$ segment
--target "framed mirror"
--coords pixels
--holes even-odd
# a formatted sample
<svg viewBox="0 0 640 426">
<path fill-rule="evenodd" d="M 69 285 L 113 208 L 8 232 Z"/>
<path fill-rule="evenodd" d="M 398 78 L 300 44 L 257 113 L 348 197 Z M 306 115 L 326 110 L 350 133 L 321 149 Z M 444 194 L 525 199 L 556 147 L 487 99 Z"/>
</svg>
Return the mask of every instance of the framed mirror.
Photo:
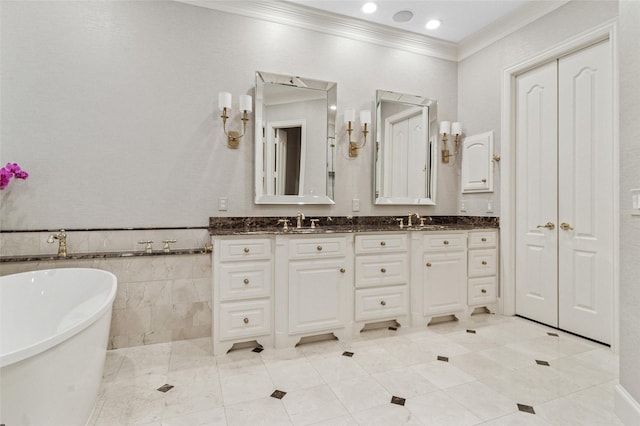
<svg viewBox="0 0 640 426">
<path fill-rule="evenodd" d="M 255 204 L 334 204 L 335 154 L 336 149 L 335 136 L 335 127 L 337 96 L 337 83 L 258 71 L 256 75 L 255 102 Z"/>
<path fill-rule="evenodd" d="M 380 90 L 376 90 L 376 146 L 374 150 L 375 175 L 374 180 L 374 203 L 380 205 L 435 205 L 437 153 L 436 149 L 437 133 L 437 101 L 425 97 Z"/>
</svg>

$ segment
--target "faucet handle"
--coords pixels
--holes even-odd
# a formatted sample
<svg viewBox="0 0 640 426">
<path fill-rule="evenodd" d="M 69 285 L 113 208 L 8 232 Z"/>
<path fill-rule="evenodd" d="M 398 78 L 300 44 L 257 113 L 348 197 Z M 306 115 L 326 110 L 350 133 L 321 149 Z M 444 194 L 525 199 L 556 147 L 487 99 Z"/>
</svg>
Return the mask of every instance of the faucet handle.
<svg viewBox="0 0 640 426">
<path fill-rule="evenodd" d="M 175 243 L 178 241 L 175 239 L 166 239 L 161 241 L 164 243 L 163 250 L 164 252 L 168 252 L 171 250 L 170 245 L 170 243 Z"/>
<path fill-rule="evenodd" d="M 310 228 L 313 229 L 317 228 L 316 227 L 316 223 L 319 222 L 319 219 L 310 219 L 311 224 Z"/>
<path fill-rule="evenodd" d="M 399 226 L 401 229 L 404 228 L 404 218 L 396 218 L 395 220 L 399 222 Z"/>
<path fill-rule="evenodd" d="M 278 224 L 282 223 L 283 225 L 283 231 L 287 231 L 289 228 L 289 219 L 279 219 L 278 222 Z"/>
<path fill-rule="evenodd" d="M 147 253 L 151 253 L 152 251 L 152 245 L 153 241 L 151 240 L 141 240 L 137 242 L 139 243 L 137 244 L 145 244 L 145 252 Z"/>
<path fill-rule="evenodd" d="M 427 218 L 423 217 L 420 217 L 419 219 L 420 221 L 420 225 L 419 223 L 420 227 L 426 226 L 425 225 L 425 219 Z"/>
</svg>

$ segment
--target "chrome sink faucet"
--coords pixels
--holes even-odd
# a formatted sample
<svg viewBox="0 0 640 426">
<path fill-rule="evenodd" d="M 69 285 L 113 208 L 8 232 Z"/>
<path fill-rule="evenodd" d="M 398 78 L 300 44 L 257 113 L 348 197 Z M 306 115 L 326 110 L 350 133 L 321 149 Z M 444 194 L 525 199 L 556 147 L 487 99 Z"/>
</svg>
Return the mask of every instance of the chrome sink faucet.
<svg viewBox="0 0 640 426">
<path fill-rule="evenodd" d="M 299 211 L 298 212 L 296 218 L 296 228 L 298 229 L 302 228 L 304 219 L 305 219 L 305 215 Z"/>
<path fill-rule="evenodd" d="M 412 226 L 412 217 L 414 216 L 418 219 L 420 219 L 420 215 L 417 213 L 409 213 L 408 216 L 408 221 L 407 226 L 410 227 Z"/>
<path fill-rule="evenodd" d="M 61 229 L 58 234 L 50 234 L 47 239 L 47 243 L 53 244 L 56 239 L 59 241 L 58 253 L 57 253 L 59 257 L 67 257 L 67 246 L 66 241 L 67 235 L 64 229 Z"/>
</svg>

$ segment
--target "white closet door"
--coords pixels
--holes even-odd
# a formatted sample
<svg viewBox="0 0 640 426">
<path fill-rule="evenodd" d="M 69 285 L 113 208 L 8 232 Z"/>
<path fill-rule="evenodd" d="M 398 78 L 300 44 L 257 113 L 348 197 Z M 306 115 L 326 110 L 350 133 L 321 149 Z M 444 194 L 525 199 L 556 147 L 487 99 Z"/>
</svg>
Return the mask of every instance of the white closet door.
<svg viewBox="0 0 640 426">
<path fill-rule="evenodd" d="M 557 96 L 557 65 L 555 61 L 518 76 L 516 81 L 517 89 L 516 142 L 516 314 L 556 327 L 558 326 L 557 236 Z"/>
<path fill-rule="evenodd" d="M 609 42 L 604 42 L 560 59 L 558 63 L 559 97 L 559 193 L 558 228 L 559 248 L 559 323 L 562 328 L 605 343 L 611 343 L 613 335 L 613 190 L 612 105 L 611 51 Z"/>
</svg>

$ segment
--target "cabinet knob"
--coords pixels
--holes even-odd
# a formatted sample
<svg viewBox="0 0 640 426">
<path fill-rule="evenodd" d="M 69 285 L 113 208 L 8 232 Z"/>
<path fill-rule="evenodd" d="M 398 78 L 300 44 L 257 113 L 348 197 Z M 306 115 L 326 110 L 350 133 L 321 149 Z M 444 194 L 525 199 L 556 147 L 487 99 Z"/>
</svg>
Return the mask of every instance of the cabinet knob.
<svg viewBox="0 0 640 426">
<path fill-rule="evenodd" d="M 249 319 L 245 317 L 243 320 L 244 324 L 248 324 L 249 323 Z"/>
<path fill-rule="evenodd" d="M 427 263 L 426 264 L 427 267 L 431 267 L 433 265 L 429 262 Z"/>
<path fill-rule="evenodd" d="M 381 268 L 380 272 L 381 270 L 381 273 L 386 273 L 386 269 L 385 268 Z"/>
<path fill-rule="evenodd" d="M 481 239 L 482 242 L 486 242 L 488 240 L 484 237 L 482 238 Z"/>
<path fill-rule="evenodd" d="M 317 251 L 322 251 L 323 247 L 322 249 L 322 246 L 318 245 L 320 246 L 317 246 Z"/>
<path fill-rule="evenodd" d="M 482 261 L 482 263 L 481 261 L 482 265 L 487 265 L 487 261 Z"/>
<path fill-rule="evenodd" d="M 343 273 L 347 272 L 346 271 L 345 268 L 340 268 L 340 272 Z"/>
<path fill-rule="evenodd" d="M 381 241 L 380 244 L 382 246 L 386 246 L 386 242 L 385 241 Z"/>
<path fill-rule="evenodd" d="M 251 250 L 247 247 L 245 247 L 244 250 L 245 253 L 249 253 L 250 251 Z"/>
<path fill-rule="evenodd" d="M 380 300 L 380 305 L 385 306 L 386 306 L 386 303 L 383 299 L 381 302 Z"/>
<path fill-rule="evenodd" d="M 245 285 L 248 285 L 250 281 L 248 280 L 250 279 L 245 278 L 243 281 Z"/>
<path fill-rule="evenodd" d="M 487 290 L 485 289 L 481 289 L 481 293 L 484 293 L 482 294 L 487 293 Z"/>
<path fill-rule="evenodd" d="M 487 182 L 487 179 L 482 179 L 482 182 L 485 183 Z"/>
<path fill-rule="evenodd" d="M 448 240 L 444 240 L 443 243 L 444 245 L 448 245 L 449 243 L 449 241 Z"/>
</svg>

